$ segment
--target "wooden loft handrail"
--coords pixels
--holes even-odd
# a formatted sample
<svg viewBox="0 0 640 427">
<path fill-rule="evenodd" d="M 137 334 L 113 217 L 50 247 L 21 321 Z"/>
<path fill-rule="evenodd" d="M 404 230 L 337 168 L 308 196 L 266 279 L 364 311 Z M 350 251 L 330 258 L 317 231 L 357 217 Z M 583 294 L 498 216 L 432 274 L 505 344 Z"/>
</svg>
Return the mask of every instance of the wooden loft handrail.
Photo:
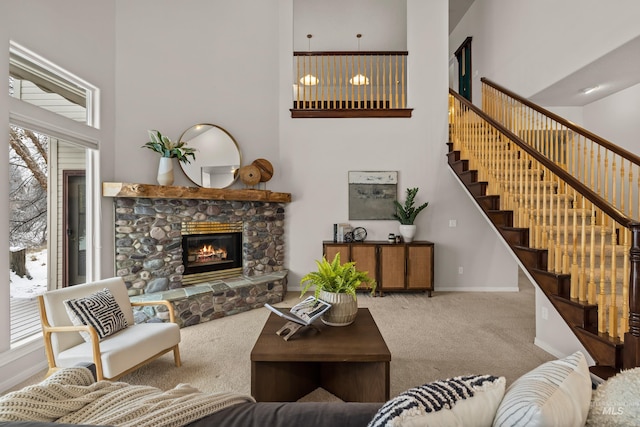
<svg viewBox="0 0 640 427">
<path fill-rule="evenodd" d="M 362 108 L 360 109 L 290 109 L 292 118 L 377 118 L 411 118 L 413 109 L 366 109 Z"/>
<path fill-rule="evenodd" d="M 293 54 L 295 56 L 385 56 L 398 55 L 407 56 L 409 51 L 294 51 Z"/>
<path fill-rule="evenodd" d="M 488 79 L 483 77 L 481 82 L 505 94 L 532 109 L 552 119 L 560 124 L 593 141 L 614 153 L 628 160 L 637 165 L 640 165 L 640 157 L 610 142 L 576 124 L 571 122 L 560 116 L 548 110 L 547 110 Z"/>
</svg>

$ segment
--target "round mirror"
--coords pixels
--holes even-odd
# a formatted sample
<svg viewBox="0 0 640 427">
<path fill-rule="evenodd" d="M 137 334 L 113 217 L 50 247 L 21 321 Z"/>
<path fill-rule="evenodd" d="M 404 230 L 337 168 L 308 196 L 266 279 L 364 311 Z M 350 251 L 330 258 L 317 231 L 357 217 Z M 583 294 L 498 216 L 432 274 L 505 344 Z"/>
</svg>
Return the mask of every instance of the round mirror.
<svg viewBox="0 0 640 427">
<path fill-rule="evenodd" d="M 241 155 L 237 142 L 227 131 L 220 127 L 212 124 L 197 124 L 186 130 L 180 137 L 179 141 L 184 142 L 190 147 L 195 149 L 195 159 L 190 163 L 180 162 L 183 171 L 190 180 L 199 186 L 207 188 L 226 188 L 236 181 L 241 163 Z"/>
</svg>

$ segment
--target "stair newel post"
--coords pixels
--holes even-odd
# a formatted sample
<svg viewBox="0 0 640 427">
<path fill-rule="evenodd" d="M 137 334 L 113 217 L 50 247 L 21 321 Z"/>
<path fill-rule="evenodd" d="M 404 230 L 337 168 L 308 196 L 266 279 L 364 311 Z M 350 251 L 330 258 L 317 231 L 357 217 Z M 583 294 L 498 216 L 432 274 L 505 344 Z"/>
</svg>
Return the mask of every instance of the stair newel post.
<svg viewBox="0 0 640 427">
<path fill-rule="evenodd" d="M 629 293 L 629 330 L 625 335 L 624 344 L 623 369 L 630 369 L 640 366 L 640 223 L 634 223 L 629 224 L 632 234 L 632 244 L 630 250 L 630 270 Z"/>
</svg>

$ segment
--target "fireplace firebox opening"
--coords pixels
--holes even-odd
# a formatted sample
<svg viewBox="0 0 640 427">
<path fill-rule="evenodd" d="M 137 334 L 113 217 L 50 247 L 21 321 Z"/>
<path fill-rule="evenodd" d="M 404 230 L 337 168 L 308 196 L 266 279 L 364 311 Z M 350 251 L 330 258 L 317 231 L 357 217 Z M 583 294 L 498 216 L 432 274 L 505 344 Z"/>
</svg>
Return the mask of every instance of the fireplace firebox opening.
<svg viewBox="0 0 640 427">
<path fill-rule="evenodd" d="M 183 284 L 198 283 L 204 281 L 230 277 L 242 274 L 243 261 L 242 240 L 242 223 L 192 222 L 182 224 L 182 253 L 184 270 L 183 275 Z"/>
</svg>

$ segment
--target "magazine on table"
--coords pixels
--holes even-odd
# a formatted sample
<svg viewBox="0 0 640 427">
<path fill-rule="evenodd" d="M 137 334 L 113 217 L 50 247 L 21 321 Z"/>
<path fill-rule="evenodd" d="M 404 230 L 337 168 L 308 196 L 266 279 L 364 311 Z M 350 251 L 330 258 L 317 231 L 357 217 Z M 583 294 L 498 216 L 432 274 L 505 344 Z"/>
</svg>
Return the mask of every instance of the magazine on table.
<svg viewBox="0 0 640 427">
<path fill-rule="evenodd" d="M 283 312 L 269 304 L 265 304 L 264 306 L 279 316 L 294 322 L 305 326 L 309 325 L 319 318 L 324 313 L 331 308 L 331 304 L 319 299 L 317 299 L 313 296 L 306 297 L 306 299 L 295 305 L 290 309 L 290 313 Z"/>
</svg>

